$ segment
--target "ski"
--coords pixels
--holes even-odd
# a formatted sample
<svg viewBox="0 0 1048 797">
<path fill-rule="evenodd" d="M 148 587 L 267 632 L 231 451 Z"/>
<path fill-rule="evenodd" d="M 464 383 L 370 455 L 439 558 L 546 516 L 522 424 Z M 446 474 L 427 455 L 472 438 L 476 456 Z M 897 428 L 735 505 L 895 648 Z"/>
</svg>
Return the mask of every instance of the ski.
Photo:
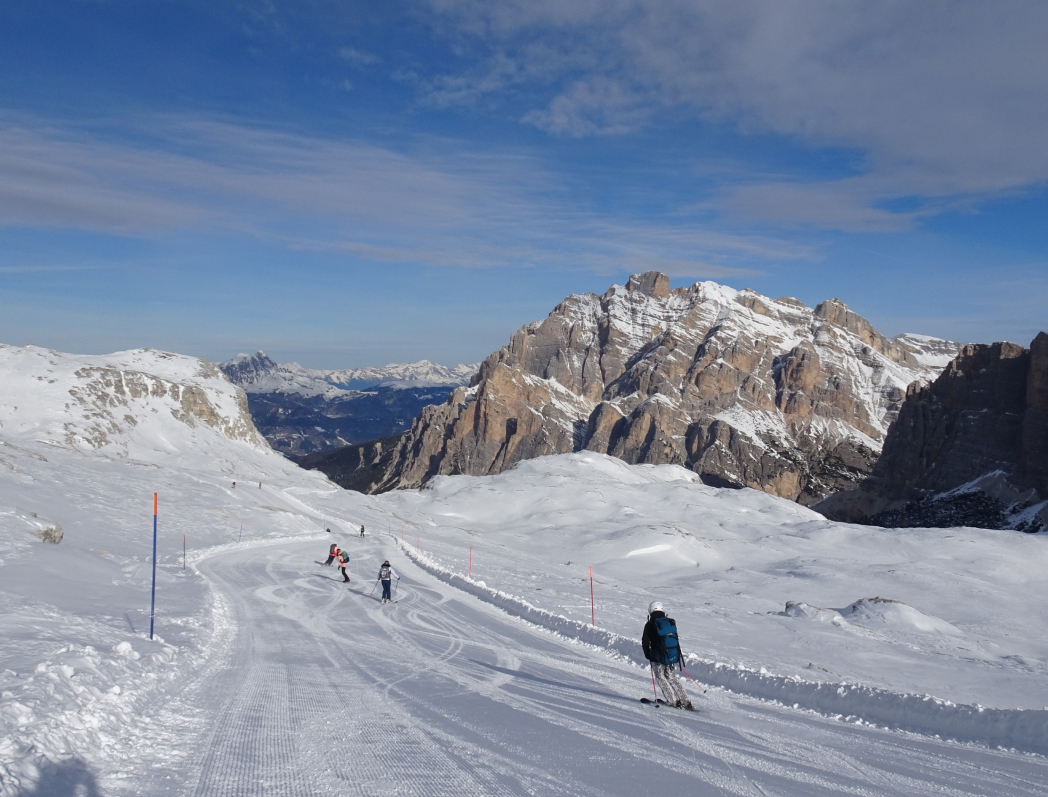
<svg viewBox="0 0 1048 797">
<path fill-rule="evenodd" d="M 641 703 L 658 707 L 664 705 L 674 707 L 665 700 L 660 697 L 657 702 L 653 699 L 644 697 L 639 699 Z M 685 708 L 682 710 L 697 712 L 700 710 L 694 707 L 689 708 Z"/>
</svg>

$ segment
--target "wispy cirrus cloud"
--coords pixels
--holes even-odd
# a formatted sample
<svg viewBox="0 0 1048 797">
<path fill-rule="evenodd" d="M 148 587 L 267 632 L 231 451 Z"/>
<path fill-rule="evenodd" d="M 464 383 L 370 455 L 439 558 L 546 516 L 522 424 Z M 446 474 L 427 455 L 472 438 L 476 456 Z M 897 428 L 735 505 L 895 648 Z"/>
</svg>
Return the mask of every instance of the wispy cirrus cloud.
<svg viewBox="0 0 1048 797">
<path fill-rule="evenodd" d="M 435 139 L 420 142 L 413 152 L 397 151 L 361 141 L 332 139 L 201 117 L 163 116 L 128 122 L 121 136 L 25 122 L 0 127 L 0 225 L 83 229 L 120 235 L 159 236 L 185 230 L 223 234 L 246 234 L 291 248 L 333 252 L 371 261 L 417 263 L 444 267 L 553 266 L 618 272 L 627 263 L 663 263 L 677 275 L 718 277 L 749 274 L 771 263 L 814 257 L 812 248 L 772 236 L 758 237 L 696 227 L 690 220 L 642 221 L 580 210 L 568 196 L 568 188 L 534 156 L 520 151 L 464 152 Z"/>
</svg>

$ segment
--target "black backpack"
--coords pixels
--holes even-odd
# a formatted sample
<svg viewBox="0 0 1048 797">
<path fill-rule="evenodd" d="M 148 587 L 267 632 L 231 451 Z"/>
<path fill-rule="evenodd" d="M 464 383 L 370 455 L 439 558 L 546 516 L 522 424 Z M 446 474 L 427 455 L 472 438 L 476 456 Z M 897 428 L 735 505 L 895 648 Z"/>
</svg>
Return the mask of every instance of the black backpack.
<svg viewBox="0 0 1048 797">
<path fill-rule="evenodd" d="M 379 575 L 380 580 L 389 580 L 391 577 L 391 567 L 388 565 L 381 565 Z"/>
</svg>

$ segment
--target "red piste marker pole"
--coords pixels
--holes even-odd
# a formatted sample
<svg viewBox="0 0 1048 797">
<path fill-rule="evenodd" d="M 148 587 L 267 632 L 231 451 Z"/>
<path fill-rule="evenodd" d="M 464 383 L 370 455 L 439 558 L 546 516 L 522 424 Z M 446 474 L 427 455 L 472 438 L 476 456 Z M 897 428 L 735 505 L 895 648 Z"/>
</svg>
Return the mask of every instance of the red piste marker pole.
<svg viewBox="0 0 1048 797">
<path fill-rule="evenodd" d="M 157 493 L 154 493 L 154 512 L 153 535 L 152 574 L 151 602 L 150 623 L 150 641 L 154 636 L 155 600 L 156 572 L 157 542 L 157 524 L 158 504 Z"/>
<path fill-rule="evenodd" d="M 471 578 L 471 573 L 472 553 L 472 549 L 470 546 L 469 553 L 469 561 L 468 578 Z"/>
<path fill-rule="evenodd" d="M 591 624 L 595 627 L 595 610 L 594 597 L 593 578 L 593 574 L 592 565 L 589 569 L 590 574 L 591 590 Z"/>
</svg>

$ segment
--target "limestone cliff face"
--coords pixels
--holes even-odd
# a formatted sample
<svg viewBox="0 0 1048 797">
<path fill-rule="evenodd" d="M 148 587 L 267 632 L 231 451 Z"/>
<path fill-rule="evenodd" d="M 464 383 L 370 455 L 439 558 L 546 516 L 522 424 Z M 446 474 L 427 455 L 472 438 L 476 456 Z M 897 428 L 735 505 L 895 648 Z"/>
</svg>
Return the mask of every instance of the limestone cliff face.
<svg viewBox="0 0 1048 797">
<path fill-rule="evenodd" d="M 389 468 L 372 490 L 420 486 L 435 474 L 495 474 L 526 458 L 586 449 L 609 454 L 631 463 L 680 464 L 697 471 L 710 484 L 748 486 L 807 503 L 861 480 L 870 470 L 911 381 L 930 381 L 961 346 L 915 335 L 888 339 L 835 298 L 811 309 L 791 298 L 772 300 L 749 290 L 737 291 L 709 282 L 671 290 L 667 276 L 653 272 L 631 277 L 626 286 L 613 286 L 605 295 L 571 295 L 544 320 L 519 330 L 506 346 L 485 359 L 468 389 L 458 388 L 444 405 L 427 407 L 404 436 Z"/>
<path fill-rule="evenodd" d="M 1042 515 L 1040 522 L 1048 521 L 1048 508 L 1042 512 L 1035 504 L 1048 498 L 1048 334 L 1041 332 L 1027 349 L 1012 343 L 967 345 L 931 385 L 911 385 L 902 408 L 887 437 L 882 455 L 870 477 L 855 489 L 830 497 L 815 507 L 835 519 L 865 521 L 887 511 L 896 513 L 910 503 L 910 514 L 928 516 L 930 512 L 916 505 L 960 488 L 960 492 L 980 491 L 999 501 L 1003 525 L 1015 525 Z M 1008 521 L 1008 514 L 1015 514 L 1015 522 Z M 1029 517 L 1018 517 L 1030 508 Z M 893 520 L 904 523 L 902 514 Z"/>
</svg>

